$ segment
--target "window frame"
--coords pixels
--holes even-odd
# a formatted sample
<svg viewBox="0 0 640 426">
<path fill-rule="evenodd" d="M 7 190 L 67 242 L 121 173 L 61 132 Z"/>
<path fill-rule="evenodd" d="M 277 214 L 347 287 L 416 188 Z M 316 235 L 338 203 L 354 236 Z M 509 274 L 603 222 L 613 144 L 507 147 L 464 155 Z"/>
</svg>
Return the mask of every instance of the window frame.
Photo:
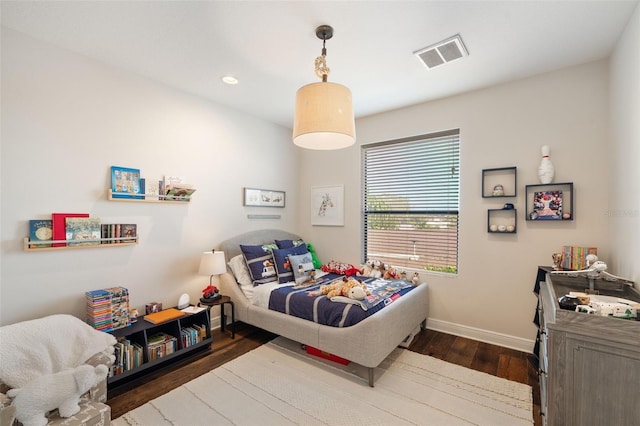
<svg viewBox="0 0 640 426">
<path fill-rule="evenodd" d="M 432 215 L 446 218 L 439 227 L 455 234 L 455 238 L 450 234 L 445 243 L 436 242 L 435 244 L 427 243 L 424 252 L 427 256 L 431 253 L 444 258 L 443 265 L 425 263 L 421 267 L 413 266 L 407 266 L 413 258 L 415 264 L 416 250 L 416 240 L 413 241 L 413 256 L 408 252 L 404 254 L 396 254 L 407 261 L 396 264 L 392 260 L 395 255 L 393 251 L 383 252 L 384 263 L 390 263 L 393 267 L 432 273 L 442 273 L 448 276 L 455 276 L 459 273 L 460 197 L 461 184 L 460 169 L 461 158 L 460 151 L 461 146 L 460 129 L 451 130 L 361 145 L 362 188 L 361 199 L 362 252 L 363 262 L 368 260 L 377 258 L 369 254 L 369 221 L 376 215 L 394 215 L 392 222 L 397 220 L 398 227 L 412 227 L 406 223 L 424 216 L 423 223 L 429 223 L 428 216 Z M 447 195 L 443 198 L 437 195 L 423 197 L 441 202 L 446 200 L 446 205 L 444 209 L 440 208 L 426 207 L 418 209 L 410 205 L 406 208 L 383 210 L 368 209 L 369 197 L 367 193 L 369 189 L 368 179 L 376 180 L 375 173 L 373 177 L 368 176 L 371 161 L 374 161 L 375 166 L 382 167 L 382 161 L 375 165 L 375 160 L 368 161 L 367 152 L 375 152 L 375 148 L 387 148 L 395 145 L 399 146 L 397 152 L 412 151 L 409 144 L 414 143 L 439 143 L 443 146 L 451 147 L 452 151 L 451 155 L 433 163 L 441 168 L 451 166 L 453 180 L 444 182 L 438 188 L 443 188 Z M 416 175 L 408 173 L 395 179 L 391 178 L 386 182 L 398 184 L 398 180 L 410 181 Z M 437 175 L 432 171 L 419 176 L 432 179 Z M 419 189 L 425 191 L 433 184 L 423 183 Z M 397 231 L 395 236 L 401 237 L 403 230 L 394 229 L 389 232 Z M 425 241 L 429 241 L 429 236 L 424 235 Z M 408 217 L 404 223 L 401 218 Z M 399 200 L 404 197 L 398 194 Z M 422 200 L 426 205 L 430 202 Z M 452 187 L 450 182 L 455 182 Z M 420 228 L 424 230 L 429 228 Z"/>
</svg>

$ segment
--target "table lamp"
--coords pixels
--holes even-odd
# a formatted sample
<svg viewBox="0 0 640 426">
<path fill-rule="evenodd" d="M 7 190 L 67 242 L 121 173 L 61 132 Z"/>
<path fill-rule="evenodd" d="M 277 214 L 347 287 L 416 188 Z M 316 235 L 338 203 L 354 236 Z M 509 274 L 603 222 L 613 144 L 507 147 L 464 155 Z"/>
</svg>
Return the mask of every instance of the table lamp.
<svg viewBox="0 0 640 426">
<path fill-rule="evenodd" d="M 213 276 L 223 274 L 226 270 L 226 265 L 224 252 L 212 250 L 211 251 L 202 253 L 199 271 L 199 275 L 209 275 L 210 277 L 209 287 L 213 286 L 212 280 Z M 205 298 L 219 297 L 207 290 L 208 288 L 203 291 Z M 215 292 L 217 294 L 217 288 Z"/>
</svg>

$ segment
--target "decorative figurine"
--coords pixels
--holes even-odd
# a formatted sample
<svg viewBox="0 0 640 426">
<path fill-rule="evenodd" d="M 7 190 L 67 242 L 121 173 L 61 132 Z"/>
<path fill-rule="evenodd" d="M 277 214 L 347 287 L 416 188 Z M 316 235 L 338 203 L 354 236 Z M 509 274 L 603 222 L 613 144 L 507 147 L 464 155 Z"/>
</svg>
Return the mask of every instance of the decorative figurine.
<svg viewBox="0 0 640 426">
<path fill-rule="evenodd" d="M 541 184 L 550 184 L 553 180 L 555 172 L 554 166 L 549 158 L 550 149 L 548 145 L 544 145 L 541 149 L 542 155 L 542 159 L 538 169 L 538 173 Z"/>
<path fill-rule="evenodd" d="M 563 257 L 562 253 L 554 253 L 552 254 L 553 264 L 553 269 L 556 270 L 560 270 L 560 265 L 562 261 Z"/>
<path fill-rule="evenodd" d="M 499 184 L 498 184 L 496 185 L 495 185 L 492 192 L 492 196 L 504 196 L 504 194 L 505 194 L 503 185 Z"/>
</svg>

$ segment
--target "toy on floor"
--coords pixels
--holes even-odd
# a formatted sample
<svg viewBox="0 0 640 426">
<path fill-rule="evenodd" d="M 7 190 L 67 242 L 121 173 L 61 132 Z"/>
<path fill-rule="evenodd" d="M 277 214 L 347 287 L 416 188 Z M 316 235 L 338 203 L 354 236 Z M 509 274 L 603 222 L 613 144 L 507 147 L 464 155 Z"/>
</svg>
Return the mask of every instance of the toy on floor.
<svg viewBox="0 0 640 426">
<path fill-rule="evenodd" d="M 61 371 L 57 373 L 44 375 L 34 379 L 21 388 L 15 388 L 8 391 L 7 395 L 13 399 L 12 406 L 16 407 L 15 418 L 25 426 L 45 426 L 48 422 L 46 413 L 57 408 L 61 417 L 71 417 L 80 411 L 79 402 L 81 396 L 107 377 L 108 368 L 102 364 L 95 367 L 86 364 L 75 368 Z"/>
</svg>

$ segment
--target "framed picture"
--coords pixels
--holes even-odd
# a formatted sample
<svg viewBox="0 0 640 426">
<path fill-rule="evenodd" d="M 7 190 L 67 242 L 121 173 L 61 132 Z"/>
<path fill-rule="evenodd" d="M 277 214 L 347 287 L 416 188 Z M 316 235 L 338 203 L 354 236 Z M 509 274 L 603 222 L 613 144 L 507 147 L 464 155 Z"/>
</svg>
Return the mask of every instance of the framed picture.
<svg viewBox="0 0 640 426">
<path fill-rule="evenodd" d="M 279 191 L 260 189 L 248 188 L 244 188 L 243 206 L 264 207 L 276 207 L 285 208 L 285 199 L 286 195 L 284 191 Z"/>
<path fill-rule="evenodd" d="M 334 185 L 332 186 L 317 186 L 311 188 L 311 224 L 322 226 L 344 226 L 344 185 Z"/>
<path fill-rule="evenodd" d="M 569 221 L 573 220 L 575 215 L 574 208 L 574 196 L 573 183 L 569 182 L 565 183 L 560 183 L 533 185 L 528 185 L 525 187 L 526 195 L 526 220 L 531 221 Z"/>
</svg>

